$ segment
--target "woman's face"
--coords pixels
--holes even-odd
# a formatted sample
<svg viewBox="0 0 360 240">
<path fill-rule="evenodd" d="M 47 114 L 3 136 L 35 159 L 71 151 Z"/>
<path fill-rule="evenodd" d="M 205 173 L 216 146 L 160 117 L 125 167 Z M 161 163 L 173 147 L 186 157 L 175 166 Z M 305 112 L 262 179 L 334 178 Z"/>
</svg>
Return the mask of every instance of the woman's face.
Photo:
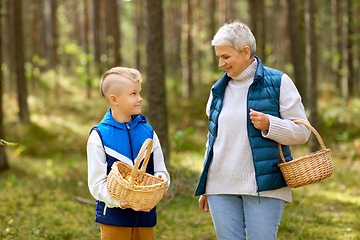
<svg viewBox="0 0 360 240">
<path fill-rule="evenodd" d="M 214 46 L 216 54 L 219 59 L 219 66 L 220 68 L 224 68 L 227 73 L 228 77 L 234 77 L 238 75 L 244 71 L 252 62 L 252 59 L 250 59 L 250 48 L 246 45 L 241 52 L 238 51 L 231 47 L 227 45 L 221 45 L 219 46 Z"/>
</svg>

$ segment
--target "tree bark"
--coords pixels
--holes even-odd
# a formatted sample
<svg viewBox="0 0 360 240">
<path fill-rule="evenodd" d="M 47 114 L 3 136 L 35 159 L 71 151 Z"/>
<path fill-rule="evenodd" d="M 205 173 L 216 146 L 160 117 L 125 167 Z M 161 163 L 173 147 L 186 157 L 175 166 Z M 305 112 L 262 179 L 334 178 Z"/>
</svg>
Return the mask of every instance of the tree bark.
<svg viewBox="0 0 360 240">
<path fill-rule="evenodd" d="M 211 43 L 211 41 L 215 35 L 216 33 L 216 23 L 215 16 L 216 0 L 209 0 L 209 16 L 208 14 L 209 22 L 208 30 L 209 36 L 209 43 Z M 211 53 L 212 59 L 212 71 L 215 72 L 219 69 L 218 64 L 218 60 L 216 56 L 215 51 L 212 51 L 212 55 Z"/>
<path fill-rule="evenodd" d="M 347 81 L 348 89 L 348 97 L 350 98 L 354 97 L 356 91 L 354 81 L 355 83 L 355 72 L 353 63 L 354 59 L 354 41 L 355 37 L 354 24 L 355 24 L 354 20 L 354 16 L 352 0 L 347 0 L 347 4 L 348 24 L 347 45 L 348 53 L 348 63 L 347 61 L 348 69 Z"/>
<path fill-rule="evenodd" d="M 4 117 L 3 110 L 3 74 L 1 68 L 0 71 L 0 139 L 4 139 L 4 126 L 3 121 Z M 7 158 L 4 146 L 0 145 L 0 172 L 5 170 L 9 168 L 8 161 L 7 163 Z M 0 14 L 0 34 L 2 37 L 3 32 L 2 19 L 2 14 Z M 0 13 L 4 12 L 3 11 L 3 7 L 2 5 L 3 1 L 0 1 Z M 0 39 L 0 49 L 2 49 L 2 38 L 1 36 Z M 0 54 L 0 67 L 2 64 L 2 54 Z"/>
<path fill-rule="evenodd" d="M 167 113 L 166 100 L 165 77 L 164 41 L 163 32 L 163 15 L 162 0 L 146 0 L 147 5 L 146 8 L 147 16 L 146 16 L 148 25 L 147 26 L 146 42 L 147 60 L 147 82 L 148 110 L 149 121 L 158 135 L 162 146 L 166 163 L 169 163 L 170 154 L 168 136 L 168 126 Z"/>
<path fill-rule="evenodd" d="M 93 31 L 94 51 L 94 58 L 96 74 L 98 74 L 100 77 L 103 73 L 102 72 L 101 66 L 100 55 L 101 57 L 100 48 L 100 9 L 100 0 L 93 0 Z"/>
<path fill-rule="evenodd" d="M 297 19 L 298 19 L 296 8 L 296 0 L 287 0 L 288 12 L 288 28 L 290 39 L 290 46 L 291 58 L 294 69 L 294 77 L 295 83 L 299 91 L 299 92 L 303 99 L 303 103 L 307 103 L 306 78 L 305 58 L 302 43 L 301 41 L 302 37 L 299 30 L 298 25 Z"/>
<path fill-rule="evenodd" d="M 14 42 L 15 62 L 17 85 L 17 90 L 19 110 L 19 115 L 21 123 L 26 124 L 30 123 L 30 118 L 27 101 L 27 85 L 25 76 L 24 61 L 24 44 L 22 24 L 22 0 L 13 1 L 13 12 L 15 17 L 13 21 L 14 25 Z"/>
<path fill-rule="evenodd" d="M 136 60 L 135 58 L 136 64 L 136 68 L 141 71 L 142 71 L 141 57 L 141 48 L 143 45 L 144 20 L 143 7 L 143 0 L 134 0 L 135 8 L 135 19 L 134 19 L 136 27 Z"/>
<path fill-rule="evenodd" d="M 306 4 L 306 37 L 307 41 L 306 41 L 307 65 L 307 72 L 309 83 L 309 103 L 308 105 L 310 109 L 310 121 L 312 125 L 315 129 L 318 129 L 318 116 L 317 101 L 318 97 L 317 80 L 317 71 L 318 55 L 317 57 L 318 52 L 317 47 L 316 34 L 314 14 L 315 11 L 314 0 L 306 0 L 305 4 Z M 318 145 L 315 139 L 312 134 L 310 141 L 310 150 L 313 152 L 318 149 Z"/>
<path fill-rule="evenodd" d="M 343 48 L 342 43 L 343 19 L 342 8 L 342 4 L 341 0 L 336 0 L 336 6 L 337 12 L 336 10 L 337 24 L 337 58 L 338 60 L 336 61 L 337 65 L 336 80 L 335 82 L 338 93 L 341 97 L 343 91 L 341 82 L 343 69 L 343 61 L 342 52 Z"/>
<path fill-rule="evenodd" d="M 110 28 L 109 33 L 113 38 L 112 44 L 111 44 L 113 52 L 114 58 L 113 66 L 119 66 L 121 65 L 120 44 L 120 29 L 119 18 L 120 14 L 118 12 L 118 7 L 117 0 L 107 0 L 107 9 L 109 10 L 107 14 Z"/>
<path fill-rule="evenodd" d="M 59 58 L 57 51 L 58 47 L 58 39 L 57 20 L 57 13 L 56 15 L 57 9 L 57 0 L 51 0 L 51 21 L 52 41 L 52 57 L 53 69 L 55 72 L 54 80 L 55 82 L 55 99 L 59 100 L 60 98 L 60 87 L 59 78 L 57 72 L 58 72 Z"/>
<path fill-rule="evenodd" d="M 192 56 L 192 50 L 193 46 L 192 33 L 192 17 L 191 4 L 191 0 L 183 1 L 182 10 L 183 23 L 182 24 L 183 29 L 182 34 L 182 44 L 184 58 L 183 56 L 182 61 L 182 69 L 183 89 L 183 99 L 188 100 L 193 96 L 193 79 Z"/>
<path fill-rule="evenodd" d="M 90 50 L 89 35 L 88 37 L 89 31 L 89 14 L 88 1 L 90 0 L 83 0 L 84 8 L 84 33 L 83 39 L 84 39 L 83 43 L 84 47 L 83 45 L 86 55 L 86 91 L 88 99 L 92 98 L 91 97 L 91 91 L 92 87 L 90 75 L 90 62 L 89 58 L 90 54 Z"/>
</svg>

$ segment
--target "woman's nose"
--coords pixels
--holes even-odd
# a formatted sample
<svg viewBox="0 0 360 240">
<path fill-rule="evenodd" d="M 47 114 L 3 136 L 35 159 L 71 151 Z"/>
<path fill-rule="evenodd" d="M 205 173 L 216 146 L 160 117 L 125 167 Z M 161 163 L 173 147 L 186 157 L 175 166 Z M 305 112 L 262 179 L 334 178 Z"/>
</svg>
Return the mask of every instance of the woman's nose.
<svg viewBox="0 0 360 240">
<path fill-rule="evenodd" d="M 225 62 L 221 59 L 219 59 L 219 67 L 222 68 L 225 64 Z"/>
</svg>

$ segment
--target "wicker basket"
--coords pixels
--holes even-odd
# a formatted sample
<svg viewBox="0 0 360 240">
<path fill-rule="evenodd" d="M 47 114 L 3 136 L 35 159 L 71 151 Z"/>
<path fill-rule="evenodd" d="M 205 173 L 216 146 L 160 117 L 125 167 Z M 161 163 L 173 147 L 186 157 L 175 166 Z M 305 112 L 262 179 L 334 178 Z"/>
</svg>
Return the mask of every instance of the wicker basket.
<svg viewBox="0 0 360 240">
<path fill-rule="evenodd" d="M 120 161 L 116 161 L 113 165 L 107 179 L 107 191 L 112 198 L 120 202 L 128 202 L 127 208 L 141 208 L 144 210 L 149 210 L 155 207 L 158 202 L 162 199 L 168 186 L 167 180 L 153 176 L 145 172 L 150 156 L 152 148 L 152 139 L 147 139 L 141 148 L 135 161 L 134 168 Z M 132 173 L 129 181 L 125 180 L 121 175 L 121 172 L 125 173 Z M 144 186 L 134 185 L 135 178 L 139 178 L 144 184 Z M 146 153 L 141 169 L 138 169 L 145 151 Z"/>
<path fill-rule="evenodd" d="M 321 150 L 301 157 L 288 162 L 286 162 L 283 154 L 281 145 L 279 143 L 280 154 L 282 163 L 278 164 L 287 184 L 291 188 L 296 188 L 318 182 L 327 178 L 331 176 L 333 172 L 333 167 L 331 159 L 330 150 L 326 148 L 321 137 L 317 131 L 308 123 L 304 121 L 298 120 L 293 120 L 293 122 L 305 125 L 308 128 L 314 133 L 321 146 Z"/>
</svg>

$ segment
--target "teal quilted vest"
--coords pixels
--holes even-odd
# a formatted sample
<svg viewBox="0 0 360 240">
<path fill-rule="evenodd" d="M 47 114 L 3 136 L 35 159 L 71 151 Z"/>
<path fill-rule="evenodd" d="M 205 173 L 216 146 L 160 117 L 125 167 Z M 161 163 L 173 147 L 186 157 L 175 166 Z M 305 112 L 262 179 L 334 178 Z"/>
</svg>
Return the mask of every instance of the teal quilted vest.
<svg viewBox="0 0 360 240">
<path fill-rule="evenodd" d="M 278 189 L 287 186 L 280 170 L 277 166 L 280 161 L 280 155 L 277 142 L 262 137 L 261 131 L 256 129 L 252 123 L 248 114 L 247 124 L 248 136 L 251 148 L 256 177 L 258 192 Z M 275 116 L 280 118 L 279 107 L 279 102 L 281 79 L 283 72 L 263 66 L 259 58 L 255 57 L 258 61 L 258 65 L 253 82 L 250 86 L 248 92 L 247 109 L 249 114 L 251 109 Z M 213 155 L 213 146 L 217 131 L 218 118 L 220 114 L 223 102 L 224 95 L 226 87 L 231 78 L 225 73 L 221 79 L 215 83 L 212 89 L 213 98 L 210 106 L 208 146 L 206 158 L 204 162 L 204 167 L 194 196 L 198 196 L 205 193 L 206 181 L 208 171 Z M 292 160 L 292 158 L 289 146 L 282 147 L 286 162 Z"/>
</svg>

